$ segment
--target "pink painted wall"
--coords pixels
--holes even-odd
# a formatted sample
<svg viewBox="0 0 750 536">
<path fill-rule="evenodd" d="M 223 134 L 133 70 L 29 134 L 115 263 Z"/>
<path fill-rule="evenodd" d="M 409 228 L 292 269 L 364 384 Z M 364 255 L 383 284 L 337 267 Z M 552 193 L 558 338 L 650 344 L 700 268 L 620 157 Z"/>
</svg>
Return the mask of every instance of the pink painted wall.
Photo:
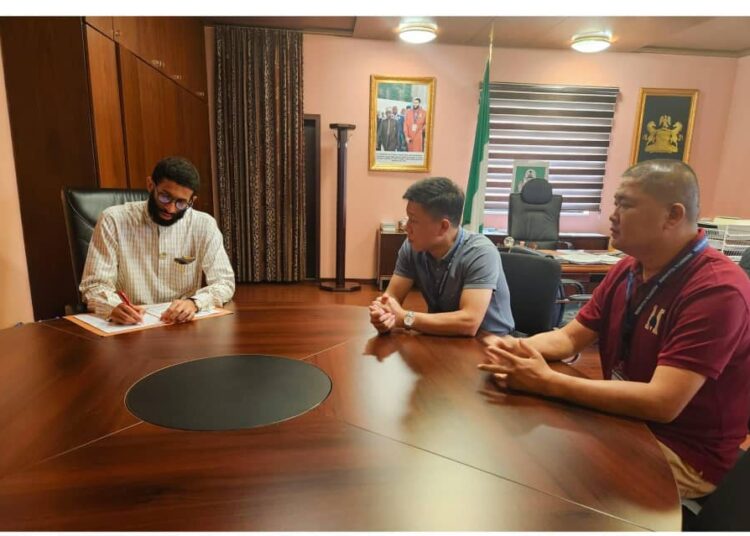
<svg viewBox="0 0 750 536">
<path fill-rule="evenodd" d="M 750 127 L 750 55 L 738 60 L 733 92 L 726 131 L 723 141 L 723 149 L 712 207 L 712 215 L 738 216 L 744 218 L 750 218 L 750 148 L 748 128 Z"/>
<path fill-rule="evenodd" d="M 313 35 L 304 35 L 304 109 L 307 114 L 321 114 L 321 276 L 334 276 L 335 242 L 336 146 L 328 124 L 342 122 L 358 125 L 349 144 L 347 178 L 347 250 L 346 273 L 348 278 L 371 278 L 375 277 L 376 231 L 381 220 L 396 221 L 404 216 L 403 191 L 417 179 L 427 176 L 447 176 L 466 187 L 477 111 L 477 90 L 487 52 L 485 48 L 434 44 L 415 46 L 400 43 Z M 712 214 L 723 141 L 735 83 L 736 59 L 671 55 L 605 53 L 588 55 L 565 51 L 514 49 L 494 49 L 491 77 L 492 81 L 613 86 L 620 88 L 605 179 L 603 215 L 568 216 L 560 223 L 563 231 L 608 232 L 607 218 L 620 173 L 628 167 L 640 87 L 700 89 L 700 94 L 690 161 L 701 179 L 704 214 Z M 369 78 L 371 74 L 410 76 L 433 76 L 437 78 L 433 160 L 430 174 L 378 172 L 368 172 Z M 497 227 L 505 227 L 503 220 L 492 223 Z"/>
<path fill-rule="evenodd" d="M 22 227 L 9 119 L 1 49 L 0 50 L 0 230 L 0 315 L 0 329 L 9 327 L 19 322 L 33 322 L 33 314 L 28 273 Z"/>
</svg>

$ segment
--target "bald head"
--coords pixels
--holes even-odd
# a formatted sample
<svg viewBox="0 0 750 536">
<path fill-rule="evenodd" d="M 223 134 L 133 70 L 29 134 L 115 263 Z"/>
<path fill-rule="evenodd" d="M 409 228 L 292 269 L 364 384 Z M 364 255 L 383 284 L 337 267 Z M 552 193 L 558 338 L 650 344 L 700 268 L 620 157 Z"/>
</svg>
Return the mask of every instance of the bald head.
<svg viewBox="0 0 750 536">
<path fill-rule="evenodd" d="M 630 181 L 638 186 L 645 193 L 668 206 L 678 203 L 685 207 L 685 219 L 693 225 L 697 222 L 700 208 L 699 189 L 696 175 L 690 166 L 678 160 L 660 159 L 655 159 L 641 162 L 629 168 L 623 175 L 623 179 Z"/>
</svg>

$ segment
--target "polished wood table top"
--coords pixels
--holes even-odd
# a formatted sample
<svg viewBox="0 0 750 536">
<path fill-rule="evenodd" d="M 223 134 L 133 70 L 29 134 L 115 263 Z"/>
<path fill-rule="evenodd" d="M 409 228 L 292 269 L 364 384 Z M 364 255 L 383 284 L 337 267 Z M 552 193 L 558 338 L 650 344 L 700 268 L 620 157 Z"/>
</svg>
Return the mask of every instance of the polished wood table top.
<svg viewBox="0 0 750 536">
<path fill-rule="evenodd" d="M 474 339 L 433 337 L 403 331 L 380 337 L 368 323 L 367 307 L 329 304 L 234 305 L 236 314 L 187 324 L 100 338 L 62 319 L 0 330 L 2 388 L 0 392 L 0 530 L 680 530 L 680 508 L 675 483 L 654 438 L 644 424 L 545 399 L 499 390 L 475 366 L 483 360 L 482 345 Z M 145 375 L 168 366 L 199 358 L 235 354 L 268 354 L 304 359 L 324 370 L 334 380 L 332 393 L 320 406 L 296 419 L 252 430 L 225 432 L 191 432 L 162 428 L 140 421 L 128 412 L 123 401 L 128 388 Z M 553 365 L 571 374 L 581 374 L 565 364 Z"/>
</svg>

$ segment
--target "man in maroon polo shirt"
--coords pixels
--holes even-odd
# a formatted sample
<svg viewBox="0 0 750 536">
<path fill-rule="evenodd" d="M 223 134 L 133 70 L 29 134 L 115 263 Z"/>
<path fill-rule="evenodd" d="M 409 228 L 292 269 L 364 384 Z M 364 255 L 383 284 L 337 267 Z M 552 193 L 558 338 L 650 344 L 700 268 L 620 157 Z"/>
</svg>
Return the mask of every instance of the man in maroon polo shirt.
<svg viewBox="0 0 750 536">
<path fill-rule="evenodd" d="M 692 498 L 710 494 L 736 460 L 739 446 L 747 435 L 750 406 L 750 281 L 745 273 L 724 255 L 709 247 L 703 231 L 697 228 L 699 201 L 697 178 L 689 166 L 676 160 L 649 160 L 628 168 L 615 195 L 615 210 L 610 217 L 613 246 L 630 255 L 613 267 L 574 321 L 561 329 L 525 339 L 496 339 L 487 346 L 489 362 L 479 367 L 494 374 L 497 381 L 515 389 L 560 398 L 603 411 L 647 420 L 667 458 L 682 497 Z M 598 340 L 605 381 L 571 377 L 552 371 L 546 362 L 567 358 Z"/>
</svg>

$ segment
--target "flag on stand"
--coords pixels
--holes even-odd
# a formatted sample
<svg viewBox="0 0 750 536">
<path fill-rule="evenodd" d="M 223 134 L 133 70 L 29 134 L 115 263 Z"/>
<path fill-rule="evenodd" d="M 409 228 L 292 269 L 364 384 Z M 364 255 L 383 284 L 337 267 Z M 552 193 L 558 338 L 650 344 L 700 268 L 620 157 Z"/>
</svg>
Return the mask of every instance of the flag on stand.
<svg viewBox="0 0 750 536">
<path fill-rule="evenodd" d="M 483 229 L 485 194 L 488 173 L 489 125 L 489 76 L 491 61 L 491 44 L 490 46 L 490 56 L 487 60 L 484 73 L 479 104 L 478 116 L 472 157 L 463 213 L 462 226 L 468 230 L 481 233 Z"/>
</svg>

